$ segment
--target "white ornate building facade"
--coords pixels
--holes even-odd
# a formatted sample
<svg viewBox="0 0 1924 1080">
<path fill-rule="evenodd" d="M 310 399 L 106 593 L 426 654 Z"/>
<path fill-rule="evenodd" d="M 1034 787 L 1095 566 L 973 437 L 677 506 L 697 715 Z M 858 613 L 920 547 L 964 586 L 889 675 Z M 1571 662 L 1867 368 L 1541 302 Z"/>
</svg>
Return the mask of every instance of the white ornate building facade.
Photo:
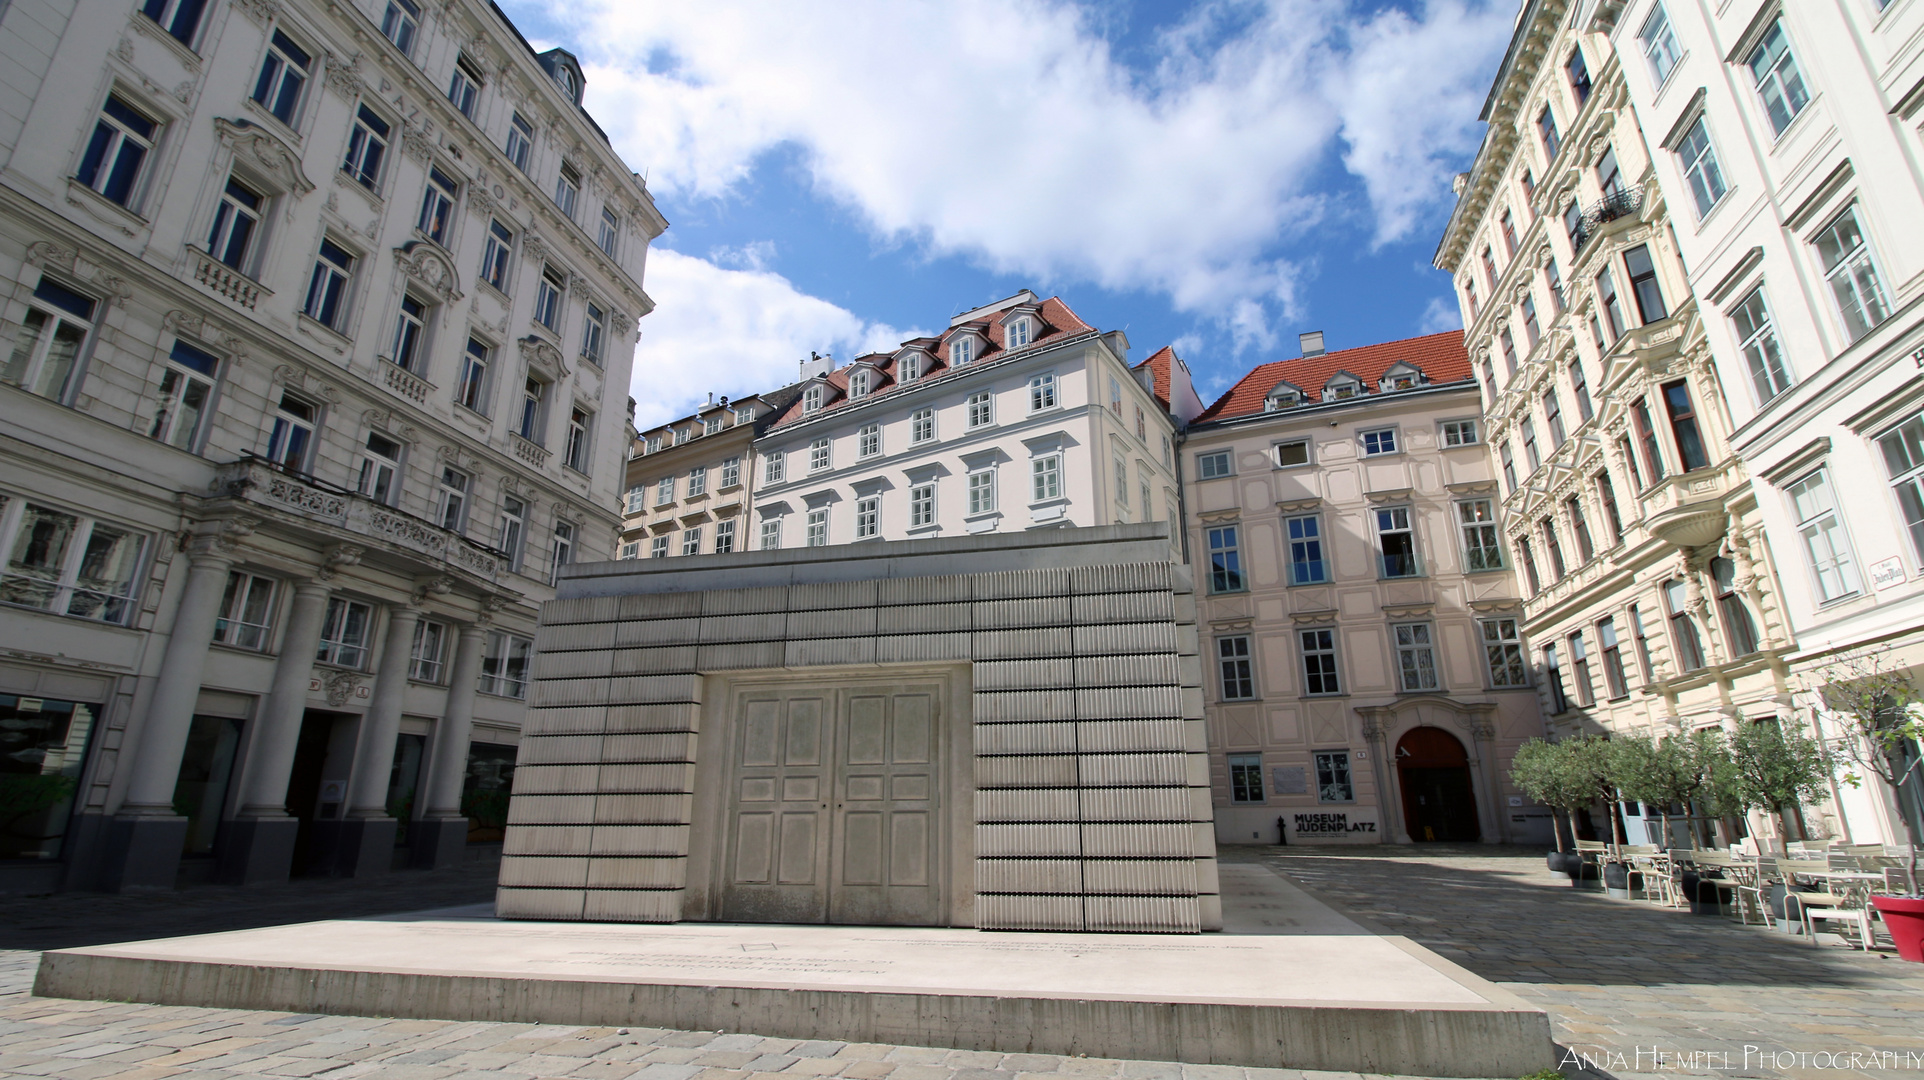
<svg viewBox="0 0 1924 1080">
<path fill-rule="evenodd" d="M 1795 717 L 1840 745 L 1844 731 L 1822 715 L 1816 689 L 1837 660 L 1889 648 L 1886 668 L 1924 671 L 1924 347 L 1924 253 L 1914 239 L 1924 230 L 1924 6 L 1912 0 L 1713 5 L 1696 0 L 1588 4 L 1578 18 L 1620 57 L 1622 93 L 1654 140 L 1653 181 L 1668 194 L 1669 220 L 1721 379 L 1731 448 L 1752 470 L 1757 527 L 1747 532 L 1755 561 L 1775 564 L 1781 608 L 1765 632 L 1795 646 L 1787 658 Z M 1904 814 L 1924 833 L 1924 782 L 1913 783 L 1900 798 L 1875 781 L 1866 786 L 1836 785 L 1829 829 L 1856 842 L 1902 843 Z"/>
<path fill-rule="evenodd" d="M 0 10 L 0 330 L 8 354 L 0 392 L 0 779 L 11 817 L 0 824 L 0 891 L 167 886 L 210 876 L 255 883 L 302 873 L 374 874 L 396 862 L 399 844 L 421 866 L 454 861 L 472 828 L 495 824 L 524 704 L 533 621 L 559 563 L 610 557 L 629 431 L 625 408 L 648 244 L 667 224 L 581 105 L 581 70 L 564 51 L 535 55 L 495 6 L 468 0 L 429 5 L 409 0 L 13 0 Z"/>
<path fill-rule="evenodd" d="M 1624 5 L 1528 0 L 1484 110 L 1489 130 L 1471 171 L 1458 178 L 1459 201 L 1437 252 L 1436 265 L 1454 275 L 1500 475 L 1505 538 L 1526 592 L 1522 633 L 1530 641 L 1544 713 L 1553 732 L 1670 732 L 1788 718 L 1789 658 L 1795 647 L 1778 586 L 1779 577 L 1749 469 L 1732 442 L 1731 386 L 1676 241 L 1677 191 L 1665 185 L 1649 132 L 1626 87 L 1642 58 L 1615 47 L 1597 13 Z"/>
<path fill-rule="evenodd" d="M 1174 436 L 1202 408 L 1182 361 L 1168 348 L 1131 368 L 1124 335 L 1092 329 L 1061 301 L 1027 292 L 956 316 L 942 335 L 906 341 L 892 354 L 870 354 L 802 381 L 798 394 L 755 445 L 754 535 L 737 543 L 754 550 L 1071 526 L 1179 520 L 1182 514 L 1174 466 Z"/>
</svg>

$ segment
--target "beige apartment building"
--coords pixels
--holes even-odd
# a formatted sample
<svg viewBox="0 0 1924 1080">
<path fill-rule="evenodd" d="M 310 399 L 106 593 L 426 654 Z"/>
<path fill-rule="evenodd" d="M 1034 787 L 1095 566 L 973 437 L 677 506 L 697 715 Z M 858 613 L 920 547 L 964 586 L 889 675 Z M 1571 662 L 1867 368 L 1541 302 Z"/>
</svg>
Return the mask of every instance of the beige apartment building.
<svg viewBox="0 0 1924 1080">
<path fill-rule="evenodd" d="M 748 550 L 748 539 L 743 531 L 752 502 L 755 479 L 753 442 L 799 394 L 799 384 L 742 399 L 711 401 L 692 414 L 638 433 L 628 462 L 623 526 L 616 553 L 619 559 L 651 558 Z"/>
<path fill-rule="evenodd" d="M 1755 565 L 1774 559 L 1778 600 L 1763 628 L 1774 645 L 1796 644 L 1788 659 L 1793 697 L 1757 705 L 1757 714 L 1792 719 L 1844 750 L 1849 736 L 1816 695 L 1835 661 L 1887 649 L 1884 667 L 1924 679 L 1924 376 L 1917 361 L 1924 339 L 1924 187 L 1917 165 L 1924 141 L 1924 5 L 1904 0 L 1714 5 L 1694 0 L 1595 5 L 1578 19 L 1620 58 L 1622 92 L 1658 140 L 1653 180 L 1668 194 L 1669 217 L 1724 390 L 1730 445 L 1756 478 L 1745 534 Z M 1817 828 L 1860 843 L 1904 843 L 1903 816 L 1924 834 L 1924 781 L 1896 794 L 1869 777 L 1862 787 L 1839 782 Z"/>
<path fill-rule="evenodd" d="M 1196 575 L 1216 831 L 1220 843 L 1396 843 L 1416 841 L 1532 842 L 1549 840 L 1548 813 L 1516 793 L 1507 776 L 1516 746 L 1543 731 L 1517 579 L 1501 539 L 1502 511 L 1475 380 L 1459 332 L 1326 353 L 1320 333 L 1304 335 L 1304 356 L 1257 367 L 1191 424 L 1183 444 L 1190 549 Z"/>
<path fill-rule="evenodd" d="M 469 835 L 498 837 L 525 702 L 534 618 L 561 564 L 610 557 L 628 442 L 627 398 L 647 247 L 667 224 L 581 104 L 582 71 L 564 50 L 535 54 L 495 6 L 480 0 L 236 3 L 17 0 L 0 8 L 0 322 L 9 356 L 0 380 L 0 784 L 12 817 L 0 824 L 0 891 L 156 887 L 217 877 L 251 884 L 307 873 L 360 875 L 458 860 Z"/>
<path fill-rule="evenodd" d="M 1731 444 L 1732 412 L 1704 319 L 1677 247 L 1672 200 L 1660 182 L 1647 135 L 1626 91 L 1626 65 L 1596 18 L 1599 4 L 1533 0 L 1525 5 L 1482 117 L 1490 126 L 1435 258 L 1454 277 L 1502 481 L 1502 519 L 1526 594 L 1523 626 L 1553 732 L 1671 732 L 1784 718 L 1793 645 L 1750 472 Z M 1641 807 L 1622 808 L 1632 835 L 1641 840 Z"/>
</svg>

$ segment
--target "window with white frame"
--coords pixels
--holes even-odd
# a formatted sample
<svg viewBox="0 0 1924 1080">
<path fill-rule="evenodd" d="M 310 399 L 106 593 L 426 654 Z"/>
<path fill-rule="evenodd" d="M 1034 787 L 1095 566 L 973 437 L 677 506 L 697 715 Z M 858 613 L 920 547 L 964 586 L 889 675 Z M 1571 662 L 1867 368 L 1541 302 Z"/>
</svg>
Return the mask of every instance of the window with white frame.
<svg viewBox="0 0 1924 1080">
<path fill-rule="evenodd" d="M 993 398 L 991 393 L 986 390 L 969 395 L 966 402 L 967 416 L 967 426 L 972 429 L 986 426 L 993 423 Z"/>
<path fill-rule="evenodd" d="M 437 165 L 430 165 L 417 227 L 435 243 L 446 246 L 450 238 L 450 224 L 459 183 Z"/>
<path fill-rule="evenodd" d="M 768 452 L 764 458 L 764 483 L 775 484 L 785 482 L 785 451 L 774 450 Z"/>
<path fill-rule="evenodd" d="M 1772 23 L 1745 60 L 1745 66 L 1751 71 L 1760 101 L 1775 133 L 1780 135 L 1809 102 L 1810 95 L 1792 52 L 1780 18 Z"/>
<path fill-rule="evenodd" d="M 428 322 L 428 306 L 409 292 L 402 294 L 389 359 L 396 367 L 418 374 L 425 358 L 425 340 Z"/>
<path fill-rule="evenodd" d="M 212 637 L 212 641 L 239 648 L 257 651 L 263 650 L 269 645 L 274 608 L 275 581 L 270 578 L 236 570 L 229 573 Z"/>
<path fill-rule="evenodd" d="M 564 162 L 558 171 L 554 196 L 554 201 L 558 209 L 569 219 L 574 219 L 581 188 L 581 177 L 576 169 Z"/>
<path fill-rule="evenodd" d="M 969 473 L 967 481 L 968 503 L 968 512 L 971 516 L 992 513 L 997 509 L 996 488 L 996 469 L 992 466 Z"/>
<path fill-rule="evenodd" d="M 449 101 L 458 111 L 472 119 L 480 88 L 484 82 L 479 66 L 475 64 L 464 54 L 458 58 L 451 76 L 447 96 Z"/>
<path fill-rule="evenodd" d="M 1479 441 L 1477 423 L 1474 419 L 1444 421 L 1441 425 L 1442 444 L 1447 447 L 1476 445 Z"/>
<path fill-rule="evenodd" d="M 693 466 L 688 473 L 686 488 L 686 496 L 691 499 L 706 493 L 707 481 L 707 466 Z"/>
<path fill-rule="evenodd" d="M 896 364 L 896 377 L 898 382 L 904 384 L 916 381 L 921 376 L 921 356 L 912 353 L 902 357 Z"/>
<path fill-rule="evenodd" d="M 862 427 L 858 431 L 858 457 L 863 458 L 878 456 L 881 452 L 881 440 L 879 423 L 872 423 Z"/>
<path fill-rule="evenodd" d="M 1414 536 L 1409 507 L 1380 508 L 1374 513 L 1381 552 L 1380 560 L 1381 576 L 1385 578 L 1419 577 L 1421 570 L 1415 547 Z"/>
<path fill-rule="evenodd" d="M 1594 407 L 1590 395 L 1582 359 L 1573 351 L 1569 358 L 1569 374 L 1578 409 L 1580 421 L 1589 421 L 1594 415 Z"/>
<path fill-rule="evenodd" d="M 357 109 L 351 130 L 348 148 L 341 167 L 342 172 L 371 191 L 379 191 L 381 171 L 391 134 L 391 124 L 365 105 L 359 105 Z"/>
<path fill-rule="evenodd" d="M 741 459 L 737 457 L 731 457 L 724 460 L 720 473 L 720 489 L 725 490 L 739 486 L 741 482 Z"/>
<path fill-rule="evenodd" d="M 564 446 L 563 464 L 574 471 L 586 473 L 590 463 L 592 440 L 592 414 L 587 410 L 577 406 L 570 410 L 569 428 Z"/>
<path fill-rule="evenodd" d="M 971 362 L 974 356 L 974 339 L 964 335 L 952 342 L 949 349 L 950 365 L 954 367 L 964 366 Z"/>
<path fill-rule="evenodd" d="M 855 507 L 855 536 L 857 540 L 879 538 L 880 495 L 872 495 L 857 500 Z"/>
<path fill-rule="evenodd" d="M 1053 370 L 1032 375 L 1028 381 L 1029 395 L 1029 407 L 1031 412 L 1054 408 L 1057 404 L 1056 377 Z"/>
<path fill-rule="evenodd" d="M 290 392 L 283 392 L 272 419 L 265 456 L 269 463 L 291 472 L 303 473 L 308 471 L 319 417 L 319 408 L 315 403 Z"/>
<path fill-rule="evenodd" d="M 148 437 L 191 453 L 200 451 L 200 441 L 214 403 L 214 389 L 221 371 L 221 361 L 182 341 L 175 341 L 172 352 L 167 353 L 167 367 L 160 377 L 160 394 L 154 410 L 154 425 L 148 429 Z"/>
<path fill-rule="evenodd" d="M 1311 456 L 1309 440 L 1305 438 L 1280 441 L 1274 444 L 1273 451 L 1277 467 L 1286 468 L 1309 464 Z"/>
<path fill-rule="evenodd" d="M 1122 414 L 1121 382 L 1116 378 L 1112 376 L 1109 380 L 1109 408 L 1116 417 L 1120 418 Z"/>
<path fill-rule="evenodd" d="M 1112 459 L 1112 471 L 1115 487 L 1115 502 L 1118 508 L 1118 514 L 1119 520 L 1126 511 L 1129 501 L 1129 490 L 1126 461 L 1123 457 L 1117 456 Z"/>
<path fill-rule="evenodd" d="M 1457 502 L 1458 517 L 1464 549 L 1465 571 L 1500 570 L 1505 565 L 1493 500 L 1489 499 L 1471 499 Z"/>
<path fill-rule="evenodd" d="M 251 98 L 288 127 L 296 126 L 304 89 L 310 76 L 311 58 L 308 52 L 297 45 L 277 28 L 272 34 Z"/>
<path fill-rule="evenodd" d="M 205 0 L 144 0 L 140 11 L 182 44 L 192 50 L 206 5 Z"/>
<path fill-rule="evenodd" d="M 848 396 L 851 400 L 863 398 L 869 394 L 871 385 L 871 372 L 865 368 L 857 368 L 848 375 Z"/>
<path fill-rule="evenodd" d="M 1637 36 L 1643 53 L 1649 64 L 1654 83 L 1659 86 L 1665 83 L 1681 57 L 1681 49 L 1662 5 L 1656 5 L 1646 19 Z"/>
<path fill-rule="evenodd" d="M 676 480 L 673 475 L 660 477 L 656 484 L 657 489 L 655 502 L 657 506 L 663 506 L 671 503 L 675 500 Z"/>
<path fill-rule="evenodd" d="M 729 519 L 717 523 L 713 551 L 718 554 L 733 552 L 735 548 L 738 521 Z"/>
<path fill-rule="evenodd" d="M 1579 563 L 1588 563 L 1594 556 L 1595 550 L 1587 518 L 1580 494 L 1573 493 L 1564 499 L 1564 507 L 1577 547 Z"/>
<path fill-rule="evenodd" d="M 330 329 L 341 330 L 357 260 L 342 247 L 330 239 L 323 238 L 316 257 L 303 309 L 305 315 Z"/>
<path fill-rule="evenodd" d="M 1570 633 L 1567 639 L 1571 657 L 1571 682 L 1576 694 L 1576 702 L 1579 706 L 1588 707 L 1594 703 L 1593 680 L 1586 643 L 1581 630 Z"/>
<path fill-rule="evenodd" d="M 508 270 L 514 239 L 513 232 L 497 220 L 490 220 L 489 228 L 485 243 L 480 276 L 481 280 L 498 291 L 506 292 Z"/>
<path fill-rule="evenodd" d="M 931 407 L 925 407 L 910 414 L 911 443 L 921 443 L 933 440 L 935 436 L 935 410 Z"/>
<path fill-rule="evenodd" d="M 400 443 L 379 432 L 370 431 L 364 444 L 357 479 L 357 492 L 381 505 L 395 506 L 399 495 L 402 447 Z"/>
<path fill-rule="evenodd" d="M 653 536 L 650 542 L 650 558 L 667 558 L 669 551 L 669 537 L 665 534 Z"/>
<path fill-rule="evenodd" d="M 370 604 L 339 597 L 329 599 L 316 656 L 318 662 L 358 670 L 365 668 L 372 631 L 373 613 Z"/>
<path fill-rule="evenodd" d="M 757 408 L 752 404 L 738 405 L 733 409 L 734 421 L 735 425 L 745 425 L 753 422 L 757 416 Z"/>
<path fill-rule="evenodd" d="M 116 203 L 131 209 L 137 208 L 140 185 L 161 125 L 114 93 L 105 102 L 75 177 L 78 182 Z"/>
<path fill-rule="evenodd" d="M 1861 589 L 1858 569 L 1824 469 L 1817 469 L 1791 484 L 1788 491 L 1800 540 L 1813 576 L 1819 601 L 1825 603 L 1857 594 Z"/>
<path fill-rule="evenodd" d="M 1607 696 L 1611 701 L 1627 697 L 1629 692 L 1620 644 L 1615 628 L 1613 618 L 1605 618 L 1597 623 L 1596 628 Z"/>
<path fill-rule="evenodd" d="M 1818 234 L 1814 243 L 1849 337 L 1854 341 L 1888 318 L 1891 309 L 1859 220 L 1857 204 L 1851 204 Z"/>
<path fill-rule="evenodd" d="M 1298 631 L 1298 636 L 1304 676 L 1304 693 L 1313 696 L 1341 694 L 1342 690 L 1338 671 L 1334 631 L 1328 627 Z"/>
<path fill-rule="evenodd" d="M 1888 470 L 1901 515 L 1911 540 L 1918 565 L 1924 566 L 1924 415 L 1912 417 L 1880 437 L 1878 443 Z"/>
<path fill-rule="evenodd" d="M 1349 751 L 1322 751 L 1313 753 L 1313 766 L 1316 773 L 1318 799 L 1319 803 L 1348 803 L 1354 801 L 1354 789 Z"/>
<path fill-rule="evenodd" d="M 444 464 L 437 485 L 437 522 L 442 528 L 457 532 L 464 532 L 470 481 L 468 474 Z"/>
<path fill-rule="evenodd" d="M 462 357 L 455 388 L 455 400 L 457 404 L 471 411 L 485 415 L 488 410 L 488 391 L 492 352 L 491 348 L 477 339 L 470 337 Z"/>
<path fill-rule="evenodd" d="M 702 530 L 699 526 L 685 529 L 682 534 L 681 555 L 686 556 L 700 554 Z"/>
<path fill-rule="evenodd" d="M 1405 692 L 1435 691 L 1439 684 L 1435 656 L 1432 625 L 1426 622 L 1394 624 L 1392 630 L 1397 654 L 1400 689 Z"/>
<path fill-rule="evenodd" d="M 912 486 L 909 493 L 910 510 L 909 527 L 913 529 L 934 525 L 935 519 L 935 484 L 931 482 Z"/>
<path fill-rule="evenodd" d="M 1232 475 L 1232 454 L 1227 450 L 1201 454 L 1197 456 L 1198 475 L 1200 480 L 1206 480 Z"/>
<path fill-rule="evenodd" d="M 1699 116 L 1685 133 L 1676 150 L 1699 218 L 1706 216 L 1721 200 L 1727 191 L 1727 185 L 1707 133 L 1705 117 Z"/>
<path fill-rule="evenodd" d="M 0 602 L 116 624 L 125 624 L 133 613 L 137 580 L 143 568 L 147 536 L 94 518 L 84 513 L 71 513 L 0 494 L 0 541 L 7 560 L 0 568 Z"/>
<path fill-rule="evenodd" d="M 443 678 L 446 644 L 450 631 L 446 624 L 428 619 L 421 619 L 416 622 L 410 652 L 409 679 L 432 684 L 439 684 Z"/>
<path fill-rule="evenodd" d="M 1739 591 L 1736 576 L 1736 567 L 1733 561 L 1718 556 L 1710 560 L 1709 569 L 1712 582 L 1715 586 L 1717 607 L 1724 626 L 1731 656 L 1742 657 L 1758 652 L 1760 644 L 1758 630 L 1747 603 Z"/>
<path fill-rule="evenodd" d="M 547 403 L 550 385 L 540 378 L 531 375 L 524 381 L 524 392 L 515 433 L 523 439 L 538 445 L 544 440 Z"/>
<path fill-rule="evenodd" d="M 582 343 L 580 349 L 580 355 L 597 367 L 601 366 L 608 321 L 607 313 L 595 303 L 589 301 L 585 306 Z"/>
<path fill-rule="evenodd" d="M 1231 802 L 1237 804 L 1259 804 L 1265 802 L 1262 775 L 1262 755 L 1258 753 L 1227 754 L 1226 761 L 1230 786 Z"/>
<path fill-rule="evenodd" d="M 1375 456 L 1397 452 L 1396 428 L 1384 428 L 1360 432 L 1359 436 L 1362 446 L 1364 456 Z"/>
<path fill-rule="evenodd" d="M 534 312 L 535 321 L 552 331 L 558 331 L 561 308 L 561 299 L 566 287 L 565 277 L 553 267 L 544 266 L 538 284 Z"/>
<path fill-rule="evenodd" d="M 638 485 L 629 489 L 625 494 L 625 504 L 624 513 L 631 516 L 643 513 L 647 509 L 645 485 Z"/>
<path fill-rule="evenodd" d="M 1770 401 L 1792 384 L 1761 285 L 1748 294 L 1732 312 L 1731 316 L 1747 366 L 1751 383 L 1759 404 Z"/>
<path fill-rule="evenodd" d="M 1242 592 L 1245 588 L 1245 581 L 1240 565 L 1240 548 L 1239 527 L 1235 525 L 1224 525 L 1206 529 L 1206 537 L 1210 560 L 1210 593 Z"/>
<path fill-rule="evenodd" d="M 1560 714 L 1569 710 L 1570 705 L 1562 675 L 1558 650 L 1555 644 L 1543 645 L 1541 650 L 1545 684 L 1550 703 L 1549 711 L 1553 714 Z"/>
<path fill-rule="evenodd" d="M 1030 343 L 1032 332 L 1032 321 L 1025 316 L 1014 320 L 1009 323 L 1006 330 L 1007 348 L 1012 349 L 1024 347 Z"/>
<path fill-rule="evenodd" d="M 640 545 L 639 541 L 624 542 L 620 547 L 618 558 L 621 560 L 640 559 Z"/>
<path fill-rule="evenodd" d="M 781 520 L 778 516 L 765 519 L 760 523 L 759 538 L 759 545 L 761 550 L 773 550 L 781 547 Z"/>
<path fill-rule="evenodd" d="M 253 245 L 258 232 L 266 201 L 264 196 L 241 181 L 230 176 L 222 192 L 207 243 L 209 254 L 222 263 L 244 274 L 250 273 L 252 264 Z"/>
<path fill-rule="evenodd" d="M 829 510 L 826 506 L 809 511 L 806 520 L 805 542 L 808 547 L 826 546 Z"/>
<path fill-rule="evenodd" d="M 1249 635 L 1235 635 L 1216 638 L 1220 681 L 1220 699 L 1226 701 L 1249 700 L 1257 698 L 1253 675 Z"/>
<path fill-rule="evenodd" d="M 1512 617 L 1480 620 L 1482 642 L 1490 684 L 1493 688 L 1511 688 L 1528 686 L 1528 670 L 1524 658 L 1517 620 Z"/>
<path fill-rule="evenodd" d="M 619 217 L 612 209 L 604 207 L 601 212 L 596 243 L 608 258 L 615 259 L 619 233 Z"/>
<path fill-rule="evenodd" d="M 1058 452 L 1036 456 L 1031 462 L 1032 502 L 1042 502 L 1061 498 L 1061 456 Z"/>
<path fill-rule="evenodd" d="M 831 465 L 830 442 L 828 438 L 823 437 L 812 440 L 808 447 L 810 472 L 814 472 L 828 469 Z"/>
<path fill-rule="evenodd" d="M 1329 579 L 1329 563 L 1323 546 L 1324 542 L 1319 515 L 1300 515 L 1286 518 L 1284 522 L 1289 554 L 1290 585 L 1326 584 Z"/>
<path fill-rule="evenodd" d="M 1668 613 L 1676 659 L 1681 672 L 1695 671 L 1706 666 L 1706 660 L 1699 632 L 1689 609 L 1687 585 L 1680 579 L 1671 579 L 1664 582 L 1661 587 Z"/>
<path fill-rule="evenodd" d="M 572 563 L 576 531 L 574 524 L 558 519 L 554 526 L 549 580 L 551 584 L 557 583 L 562 568 Z"/>
<path fill-rule="evenodd" d="M 491 629 L 484 647 L 477 689 L 483 693 L 517 699 L 525 698 L 530 674 L 530 665 L 533 643 L 531 639 Z"/>
<path fill-rule="evenodd" d="M 420 8 L 411 0 L 388 0 L 381 25 L 381 33 L 404 54 L 410 55 L 420 23 Z"/>
<path fill-rule="evenodd" d="M 528 171 L 534 134 L 533 125 L 518 112 L 511 114 L 511 122 L 505 146 L 505 154 L 517 168 L 525 173 Z"/>
<path fill-rule="evenodd" d="M 43 277 L 34 292 L 15 335 L 12 350 L 0 372 L 0 380 L 41 396 L 63 402 L 71 400 L 97 309 L 97 301 Z M 203 371 L 210 395 L 215 371 Z"/>
<path fill-rule="evenodd" d="M 823 408 L 824 396 L 824 391 L 822 386 L 818 384 L 807 387 L 802 396 L 803 414 L 819 412 Z"/>
<path fill-rule="evenodd" d="M 527 505 L 523 499 L 515 495 L 503 494 L 497 530 L 497 547 L 505 556 L 506 567 L 511 570 L 520 570 L 526 531 Z"/>
</svg>

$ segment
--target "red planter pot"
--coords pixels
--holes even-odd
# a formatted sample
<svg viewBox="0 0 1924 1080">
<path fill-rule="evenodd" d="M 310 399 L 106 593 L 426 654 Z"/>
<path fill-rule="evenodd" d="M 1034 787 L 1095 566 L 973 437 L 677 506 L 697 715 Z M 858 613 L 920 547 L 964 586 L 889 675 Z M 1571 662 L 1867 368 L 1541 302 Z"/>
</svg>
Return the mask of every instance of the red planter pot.
<svg viewBox="0 0 1924 1080">
<path fill-rule="evenodd" d="M 1914 962 L 1924 962 L 1924 898 L 1914 898 L 1874 895 L 1870 901 L 1880 913 L 1902 959 Z"/>
</svg>

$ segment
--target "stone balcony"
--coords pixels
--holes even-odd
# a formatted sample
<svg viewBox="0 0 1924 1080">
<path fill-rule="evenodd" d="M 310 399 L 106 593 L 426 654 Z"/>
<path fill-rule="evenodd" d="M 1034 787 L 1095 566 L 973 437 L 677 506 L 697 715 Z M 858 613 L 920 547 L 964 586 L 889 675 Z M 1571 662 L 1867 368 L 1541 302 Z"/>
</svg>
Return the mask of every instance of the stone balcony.
<svg viewBox="0 0 1924 1080">
<path fill-rule="evenodd" d="M 510 440 L 516 454 L 523 462 L 538 470 L 544 468 L 551 454 L 549 450 L 516 433 L 511 433 Z"/>
<path fill-rule="evenodd" d="M 273 294 L 253 279 L 220 262 L 204 250 L 190 247 L 188 251 L 192 260 L 194 278 L 212 291 L 250 310 L 256 309 L 259 300 Z"/>
<path fill-rule="evenodd" d="M 1699 547 L 1715 543 L 1729 527 L 1726 496 L 1743 481 L 1734 458 L 1720 466 L 1669 476 L 1639 496 L 1645 527 L 1652 536 L 1679 549 Z"/>
<path fill-rule="evenodd" d="M 338 534 L 340 539 L 357 538 L 381 544 L 389 554 L 413 564 L 414 573 L 452 572 L 473 584 L 496 585 L 510 573 L 504 555 L 452 531 L 312 477 L 286 472 L 250 455 L 218 468 L 210 497 L 233 500 L 276 513 L 283 520 L 291 518 L 320 532 Z"/>
<path fill-rule="evenodd" d="M 378 365 L 381 371 L 382 381 L 388 388 L 419 405 L 424 405 L 436 388 L 432 384 L 393 362 L 389 357 L 378 357 Z"/>
</svg>

